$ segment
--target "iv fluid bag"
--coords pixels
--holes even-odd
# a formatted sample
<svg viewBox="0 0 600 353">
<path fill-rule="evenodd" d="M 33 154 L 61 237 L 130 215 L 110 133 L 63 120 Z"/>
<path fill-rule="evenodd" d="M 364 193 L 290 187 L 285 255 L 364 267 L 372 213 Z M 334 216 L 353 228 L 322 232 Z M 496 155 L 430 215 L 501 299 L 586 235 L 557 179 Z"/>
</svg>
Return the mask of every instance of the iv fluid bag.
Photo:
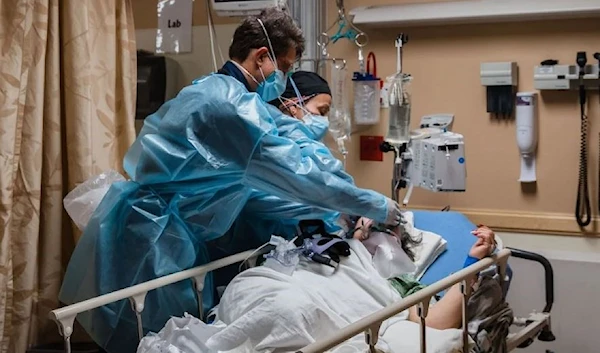
<svg viewBox="0 0 600 353">
<path fill-rule="evenodd" d="M 386 141 L 392 144 L 401 144 L 408 143 L 410 138 L 410 126 L 411 104 L 411 98 L 409 90 L 409 85 L 412 79 L 412 77 L 408 74 L 402 73 L 398 73 L 391 78 L 391 84 L 389 90 L 389 120 L 388 133 L 386 137 Z"/>
<path fill-rule="evenodd" d="M 346 73 L 345 64 L 343 67 L 338 63 L 332 63 L 332 80 L 331 84 L 332 92 L 332 104 L 329 115 L 329 131 L 337 143 L 341 153 L 345 154 L 347 152 L 345 149 L 344 142 L 350 139 L 351 131 L 351 124 L 346 87 Z"/>
</svg>

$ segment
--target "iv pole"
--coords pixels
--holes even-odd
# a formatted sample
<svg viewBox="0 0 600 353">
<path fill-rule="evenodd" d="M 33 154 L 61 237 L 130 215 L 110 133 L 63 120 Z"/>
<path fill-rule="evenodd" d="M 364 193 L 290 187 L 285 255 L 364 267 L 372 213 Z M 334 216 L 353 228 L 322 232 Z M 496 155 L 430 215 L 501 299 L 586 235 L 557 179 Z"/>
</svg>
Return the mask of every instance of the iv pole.
<svg viewBox="0 0 600 353">
<path fill-rule="evenodd" d="M 303 31 L 305 39 L 305 50 L 300 61 L 300 69 L 302 70 L 315 72 L 323 77 L 325 74 L 323 65 L 319 65 L 319 59 L 321 56 L 321 50 L 318 39 L 325 27 L 326 19 L 326 1 L 316 0 L 287 0 L 289 10 L 291 15 L 299 24 Z"/>
</svg>

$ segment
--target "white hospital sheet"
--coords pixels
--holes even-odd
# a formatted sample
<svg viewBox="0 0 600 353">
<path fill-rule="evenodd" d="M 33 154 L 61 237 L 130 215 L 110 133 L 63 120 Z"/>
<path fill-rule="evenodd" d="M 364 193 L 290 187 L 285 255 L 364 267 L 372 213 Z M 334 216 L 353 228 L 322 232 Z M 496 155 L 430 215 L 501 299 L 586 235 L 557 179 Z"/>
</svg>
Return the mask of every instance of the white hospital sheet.
<svg viewBox="0 0 600 353">
<path fill-rule="evenodd" d="M 376 271 L 372 265 L 370 254 L 359 241 L 351 240 L 352 256 L 343 259 L 337 270 L 313 263 L 303 262 L 291 277 L 264 267 L 252 268 L 241 273 L 229 284 L 216 311 L 218 325 L 207 325 L 196 319 L 186 325 L 192 326 L 193 330 L 182 327 L 176 330 L 172 328 L 175 321 L 158 335 L 146 337 L 144 345 L 140 345 L 139 353 L 151 353 L 160 352 L 151 347 L 161 348 L 161 352 L 186 353 L 249 352 L 292 352 L 334 333 L 354 322 L 401 299 L 398 293 Z M 419 353 L 419 324 L 406 321 L 408 315 L 406 311 L 383 323 L 380 333 L 381 338 L 378 348 L 385 352 Z M 450 353 L 460 346 L 461 338 L 460 330 L 441 331 L 428 329 L 428 352 Z M 366 348 L 362 334 L 331 351 L 337 353 L 364 352 Z M 201 338 L 196 344 L 192 337 L 194 333 Z"/>
<path fill-rule="evenodd" d="M 403 217 L 406 223 L 404 224 L 405 230 L 409 233 L 412 238 L 417 239 L 421 238 L 421 243 L 414 247 L 415 258 L 414 262 L 415 262 L 416 269 L 413 274 L 416 280 L 420 280 L 427 270 L 446 249 L 447 241 L 437 234 L 430 232 L 420 230 L 414 227 L 414 214 L 408 211 L 403 213 Z"/>
</svg>

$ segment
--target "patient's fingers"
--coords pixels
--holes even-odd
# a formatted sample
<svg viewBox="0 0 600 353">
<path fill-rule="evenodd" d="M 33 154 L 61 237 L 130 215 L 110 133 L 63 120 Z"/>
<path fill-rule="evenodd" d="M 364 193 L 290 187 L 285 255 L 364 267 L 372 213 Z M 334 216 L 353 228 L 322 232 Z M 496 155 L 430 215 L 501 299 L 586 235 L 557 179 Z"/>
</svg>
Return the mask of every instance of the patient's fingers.
<svg viewBox="0 0 600 353">
<path fill-rule="evenodd" d="M 486 227 L 484 228 L 479 228 L 474 231 L 470 232 L 474 235 L 479 237 L 483 237 L 488 241 L 491 243 L 495 243 L 495 236 L 494 232 L 490 229 Z"/>
</svg>

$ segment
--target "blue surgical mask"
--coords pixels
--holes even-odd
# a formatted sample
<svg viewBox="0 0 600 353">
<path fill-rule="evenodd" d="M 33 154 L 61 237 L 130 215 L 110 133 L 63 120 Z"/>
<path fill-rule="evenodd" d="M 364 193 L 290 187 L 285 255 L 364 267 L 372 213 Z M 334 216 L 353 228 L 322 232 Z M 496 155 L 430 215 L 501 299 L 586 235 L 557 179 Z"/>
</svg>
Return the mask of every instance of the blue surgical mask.
<svg viewBox="0 0 600 353">
<path fill-rule="evenodd" d="M 288 99 L 284 98 L 286 100 L 290 103 L 294 105 L 305 113 L 301 119 L 307 129 L 311 132 L 313 136 L 308 137 L 314 140 L 320 141 L 324 138 L 328 130 L 329 126 L 329 121 L 327 117 L 314 114 L 310 112 L 305 108 L 303 103 L 299 104 L 295 102 Z M 302 102 L 301 97 L 300 100 Z"/>
<path fill-rule="evenodd" d="M 267 77 L 264 76 L 262 69 L 260 69 L 261 74 L 263 77 L 263 81 L 259 83 L 257 89 L 257 93 L 265 102 L 269 102 L 276 99 L 282 95 L 286 88 L 286 83 L 285 76 L 281 70 L 277 69 Z M 273 65 L 276 65 L 275 60 Z"/>
<path fill-rule="evenodd" d="M 329 126 L 329 122 L 327 118 L 322 116 L 316 115 L 310 113 L 306 113 L 302 119 L 304 123 L 308 128 L 315 136 L 314 137 L 315 140 L 320 141 L 324 138 L 328 130 Z"/>
<path fill-rule="evenodd" d="M 267 31 L 261 19 L 257 19 L 262 28 L 268 43 L 270 51 L 269 59 L 271 60 L 276 70 L 267 77 L 265 77 L 264 72 L 260 69 L 261 74 L 263 78 L 262 82 L 258 84 L 257 93 L 265 102 L 269 102 L 278 98 L 283 94 L 286 88 L 286 78 L 283 72 L 278 69 L 275 54 Z"/>
<path fill-rule="evenodd" d="M 291 76 L 289 79 L 292 86 L 297 96 L 298 103 L 291 100 L 286 99 L 304 112 L 304 117 L 303 115 L 302 120 L 306 126 L 314 135 L 313 140 L 321 141 L 325 136 L 329 127 L 329 121 L 327 117 L 322 116 L 314 114 L 308 111 L 305 106 L 304 100 Z"/>
</svg>

